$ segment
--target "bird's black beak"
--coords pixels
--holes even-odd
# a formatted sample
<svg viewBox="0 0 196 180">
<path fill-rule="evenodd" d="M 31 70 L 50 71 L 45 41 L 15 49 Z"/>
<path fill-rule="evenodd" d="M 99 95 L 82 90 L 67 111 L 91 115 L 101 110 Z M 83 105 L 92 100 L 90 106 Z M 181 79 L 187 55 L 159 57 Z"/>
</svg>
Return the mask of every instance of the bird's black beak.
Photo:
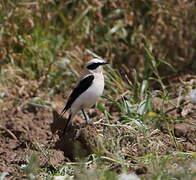
<svg viewBox="0 0 196 180">
<path fill-rule="evenodd" d="M 110 63 L 107 62 L 103 62 L 102 65 L 106 65 Z"/>
</svg>

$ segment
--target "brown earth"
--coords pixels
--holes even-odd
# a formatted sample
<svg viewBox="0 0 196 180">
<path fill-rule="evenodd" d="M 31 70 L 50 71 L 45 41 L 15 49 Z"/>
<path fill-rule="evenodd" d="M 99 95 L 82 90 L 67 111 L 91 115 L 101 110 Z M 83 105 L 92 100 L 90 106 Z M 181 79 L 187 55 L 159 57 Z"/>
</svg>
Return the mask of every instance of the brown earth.
<svg viewBox="0 0 196 180">
<path fill-rule="evenodd" d="M 62 131 L 63 131 L 66 119 L 60 119 L 57 111 L 60 111 L 64 104 L 58 101 L 59 97 L 55 98 L 54 99 L 53 103 L 58 105 L 57 110 L 51 111 L 51 110 L 40 107 L 29 106 L 24 108 L 14 108 L 10 110 L 0 110 L 0 115 L 0 172 L 7 172 L 11 175 L 22 174 L 21 167 L 27 164 L 27 158 L 31 156 L 33 151 L 38 157 L 39 166 L 53 166 L 62 163 L 66 161 L 73 161 L 79 156 L 80 158 L 88 155 L 91 151 L 85 137 L 87 131 L 89 136 L 96 136 L 96 127 L 90 126 L 86 126 L 85 122 L 79 115 L 75 117 L 75 121 L 73 125 L 66 134 L 63 135 Z M 92 120 L 98 114 L 94 111 L 91 116 Z M 45 155 L 48 153 L 49 155 Z"/>
<path fill-rule="evenodd" d="M 47 109 L 34 107 L 24 108 L 19 108 L 13 107 L 12 110 L 2 110 L 0 116 L 0 156 L 0 170 L 1 172 L 5 171 L 15 175 L 21 172 L 21 166 L 27 163 L 27 158 L 34 152 L 36 153 L 39 159 L 39 166 L 53 166 L 68 161 L 74 161 L 77 155 L 86 157 L 85 156 L 92 152 L 88 142 L 88 137 L 92 136 L 96 137 L 97 130 L 97 126 L 88 126 L 82 129 L 82 134 L 79 130 L 78 125 L 84 123 L 80 116 L 77 116 L 75 126 L 66 135 L 62 135 L 65 119 L 58 120 L 58 111 L 51 111 Z M 190 123 L 185 122 L 174 124 L 174 129 L 175 135 L 184 140 L 180 143 L 184 146 L 184 151 L 196 151 L 195 142 L 196 144 L 196 127 Z M 151 135 L 152 140 L 155 144 L 148 147 L 149 151 L 157 151 L 156 146 L 156 142 L 163 142 L 160 152 L 167 152 L 167 147 L 172 146 L 172 139 L 170 142 L 168 134 L 155 130 Z M 132 146 L 139 146 L 139 144 L 131 144 L 132 148 L 127 148 L 134 150 L 129 154 L 140 155 L 135 153 L 140 151 L 141 152 L 146 151 L 139 147 L 136 149 Z M 62 103 L 54 101 L 55 104 L 59 104 L 62 108 Z M 97 112 L 93 112 L 94 116 L 98 115 Z M 128 151 L 125 146 L 124 151 Z M 46 152 L 51 154 L 46 156 Z M 81 148 L 77 151 L 78 146 Z M 192 118 L 190 122 L 194 122 Z M 140 141 L 142 141 L 141 137 Z"/>
</svg>

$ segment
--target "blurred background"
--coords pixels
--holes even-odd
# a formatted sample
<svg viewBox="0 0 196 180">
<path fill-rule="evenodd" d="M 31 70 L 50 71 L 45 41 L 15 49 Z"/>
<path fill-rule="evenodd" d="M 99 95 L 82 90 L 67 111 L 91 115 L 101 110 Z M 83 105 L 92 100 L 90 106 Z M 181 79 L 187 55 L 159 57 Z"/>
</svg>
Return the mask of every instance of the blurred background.
<svg viewBox="0 0 196 180">
<path fill-rule="evenodd" d="M 38 79 L 47 73 L 51 76 L 46 85 L 53 87 L 60 84 L 59 81 L 64 79 L 61 73 L 70 72 L 67 64 L 82 64 L 85 59 L 84 49 L 89 49 L 109 61 L 123 76 L 127 75 L 131 81 L 134 77 L 133 72 L 136 70 L 140 78 L 148 78 L 154 75 L 155 66 L 163 80 L 168 80 L 167 78 L 176 74 L 196 71 L 195 56 L 195 36 L 195 24 L 196 20 L 195 11 L 195 1 L 184 1 L 173 0 L 169 1 L 141 0 L 126 0 L 122 1 L 114 0 L 93 1 L 81 0 L 82 1 L 72 0 L 61 1 L 55 0 L 35 1 L 31 2 L 23 0 L 15 1 L 10 0 L 6 1 L 1 0 L 0 17 L 1 29 L 0 44 L 1 48 L 0 52 L 1 74 L 4 72 L 3 69 L 14 68 L 28 78 L 33 79 Z"/>
</svg>

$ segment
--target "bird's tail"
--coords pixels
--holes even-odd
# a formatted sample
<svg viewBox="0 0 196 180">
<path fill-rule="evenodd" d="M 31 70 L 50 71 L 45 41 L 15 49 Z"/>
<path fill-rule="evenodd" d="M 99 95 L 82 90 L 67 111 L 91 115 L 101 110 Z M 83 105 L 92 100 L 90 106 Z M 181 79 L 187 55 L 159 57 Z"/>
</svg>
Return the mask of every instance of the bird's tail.
<svg viewBox="0 0 196 180">
<path fill-rule="evenodd" d="M 67 111 L 66 107 L 64 107 L 60 114 L 60 117 L 64 117 L 63 116 L 66 112 Z"/>
<path fill-rule="evenodd" d="M 65 125 L 63 132 L 64 135 L 70 122 L 72 118 L 72 113 L 70 113 Z"/>
<path fill-rule="evenodd" d="M 60 113 L 58 117 L 58 121 L 59 120 L 63 119 L 63 115 L 66 113 L 67 109 L 65 108 L 63 108 L 63 109 Z"/>
</svg>

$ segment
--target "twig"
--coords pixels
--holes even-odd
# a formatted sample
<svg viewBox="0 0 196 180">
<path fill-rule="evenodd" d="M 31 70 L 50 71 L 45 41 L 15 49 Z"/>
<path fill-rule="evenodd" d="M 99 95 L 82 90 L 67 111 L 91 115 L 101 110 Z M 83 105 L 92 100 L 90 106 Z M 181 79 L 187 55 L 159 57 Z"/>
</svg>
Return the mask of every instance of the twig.
<svg viewBox="0 0 196 180">
<path fill-rule="evenodd" d="M 190 103 L 191 102 L 187 102 L 185 103 L 180 105 L 180 106 L 169 109 L 164 113 L 166 114 L 170 112 L 180 108 L 181 107 L 186 105 Z"/>
<path fill-rule="evenodd" d="M 109 157 L 103 156 L 99 157 L 104 160 L 110 161 L 118 164 L 122 164 L 128 166 L 129 163 L 120 162 L 120 161 Z"/>
<path fill-rule="evenodd" d="M 29 102 L 26 104 L 36 107 L 40 108 L 51 109 L 49 107 L 45 105 L 39 104 L 33 102 Z"/>
<path fill-rule="evenodd" d="M 0 128 L 7 132 L 10 136 L 16 140 L 18 140 L 16 136 L 13 134 L 15 133 L 13 133 L 8 129 L 4 127 L 0 126 Z"/>
<path fill-rule="evenodd" d="M 110 124 L 98 122 L 93 123 L 96 124 L 98 124 L 111 127 L 122 127 L 126 128 L 130 130 L 133 130 L 136 134 L 136 131 L 132 128 L 126 125 Z"/>
<path fill-rule="evenodd" d="M 69 165 L 88 165 L 92 163 L 94 161 L 89 161 L 87 162 L 67 162 L 64 164 Z"/>
<path fill-rule="evenodd" d="M 99 59 L 105 60 L 104 59 L 93 52 L 88 49 L 86 49 L 85 52 Z"/>
</svg>

